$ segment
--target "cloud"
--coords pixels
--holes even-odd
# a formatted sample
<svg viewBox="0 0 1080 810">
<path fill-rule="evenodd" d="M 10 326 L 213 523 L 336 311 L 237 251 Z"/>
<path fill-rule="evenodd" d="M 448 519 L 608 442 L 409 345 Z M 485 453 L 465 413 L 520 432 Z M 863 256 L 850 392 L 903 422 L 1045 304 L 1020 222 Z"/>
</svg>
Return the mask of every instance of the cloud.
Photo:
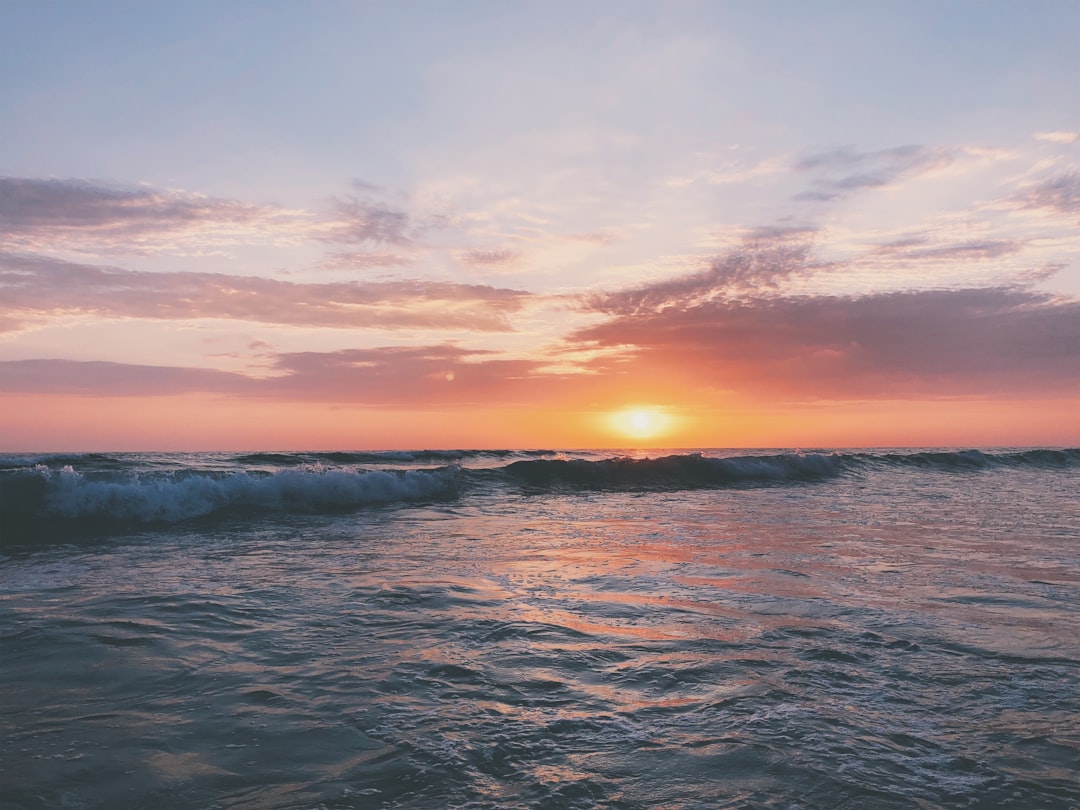
<svg viewBox="0 0 1080 810">
<path fill-rule="evenodd" d="M 160 395 L 197 392 L 290 401 L 348 402 L 365 405 L 416 407 L 487 403 L 561 403 L 591 401 L 626 386 L 659 391 L 690 402 L 695 396 L 723 390 L 739 397 L 774 402 L 957 397 L 1080 395 L 1080 302 L 1019 287 L 906 291 L 853 296 L 725 295 L 727 279 L 717 276 L 720 295 L 704 294 L 704 274 L 696 274 L 685 284 L 666 283 L 629 297 L 617 292 L 590 303 L 607 320 L 576 331 L 566 341 L 535 358 L 505 358 L 493 352 L 447 344 L 265 354 L 267 375 L 258 378 L 227 371 L 60 360 L 25 360 L 0 363 L 0 392 L 113 395 Z"/>
<path fill-rule="evenodd" d="M 337 270 L 365 270 L 374 268 L 407 266 L 412 264 L 413 260 L 409 257 L 386 253 L 368 252 L 339 252 L 325 258 L 318 265 L 323 268 Z"/>
<path fill-rule="evenodd" d="M 770 243 L 780 243 L 784 244 L 799 243 L 807 243 L 817 238 L 821 228 L 815 225 L 787 225 L 776 224 L 764 226 L 757 226 L 744 231 L 742 235 L 744 244 L 750 248 L 757 249 Z"/>
<path fill-rule="evenodd" d="M 1034 137 L 1038 140 L 1048 142 L 1066 144 L 1071 144 L 1080 141 L 1080 132 L 1064 131 L 1037 132 Z"/>
<path fill-rule="evenodd" d="M 335 198 L 333 202 L 333 218 L 315 230 L 315 237 L 321 241 L 342 244 L 384 244 L 407 248 L 416 245 L 428 232 L 445 228 L 449 223 L 448 217 L 440 214 L 428 214 L 419 218 L 378 198 L 378 194 L 384 191 L 378 187 L 358 182 L 353 184 L 362 195 L 349 195 Z"/>
<path fill-rule="evenodd" d="M 489 352 L 465 349 L 449 344 L 412 347 L 394 346 L 369 349 L 347 349 L 334 352 L 285 353 L 277 356 L 274 367 L 281 375 L 266 380 L 259 388 L 260 393 L 291 399 L 360 401 L 369 404 L 440 404 L 454 402 L 486 402 L 496 398 L 504 400 L 516 385 L 526 381 L 537 364 L 529 360 L 492 359 Z"/>
<path fill-rule="evenodd" d="M 77 180 L 0 177 L 0 242 L 19 249 L 48 249 L 61 240 L 73 249 L 86 249 L 89 244 L 134 253 L 141 252 L 163 240 L 240 230 L 284 230 L 296 216 L 282 209 L 214 198 L 177 191 L 114 187 Z"/>
<path fill-rule="evenodd" d="M 1025 246 L 1024 242 L 1012 240 L 978 240 L 927 247 L 928 238 L 923 237 L 909 237 L 879 245 L 873 252 L 878 255 L 884 255 L 899 259 L 918 261 L 976 261 L 996 259 L 1017 253 Z"/>
<path fill-rule="evenodd" d="M 605 246 L 613 244 L 626 237 L 614 229 L 607 229 L 599 231 L 570 233 L 565 237 L 569 240 L 588 243 Z"/>
<path fill-rule="evenodd" d="M 239 374 L 209 369 L 139 365 L 98 361 L 77 361 L 58 359 L 33 359 L 0 362 L 0 391 L 12 393 L 32 393 L 123 396 L 154 395 L 174 395 L 192 392 L 224 392 L 236 393 L 251 386 L 256 381 Z"/>
<path fill-rule="evenodd" d="M 813 188 L 796 196 L 796 200 L 825 201 L 834 200 L 864 189 L 886 187 L 936 169 L 942 168 L 953 162 L 955 156 L 948 150 L 917 145 L 909 145 L 871 152 L 861 152 L 849 146 L 807 155 L 793 165 L 797 171 L 820 175 L 813 182 Z"/>
<path fill-rule="evenodd" d="M 1021 207 L 1032 209 L 1048 209 L 1067 214 L 1080 213 L 1080 171 L 1072 171 L 1048 179 L 1029 187 L 1018 194 L 1015 199 Z"/>
<path fill-rule="evenodd" d="M 47 359 L 0 362 L 0 391 L 15 393 L 43 393 L 106 396 L 156 396 L 198 392 L 293 401 L 351 402 L 365 405 L 422 407 L 452 403 L 487 403 L 512 397 L 517 390 L 522 402 L 534 401 L 527 391 L 541 383 L 531 376 L 537 365 L 534 361 L 491 358 L 488 352 L 467 350 L 449 344 L 415 347 L 398 346 L 332 351 L 275 354 L 272 367 L 273 376 L 254 378 L 240 373 L 194 368 Z"/>
<path fill-rule="evenodd" d="M 493 266 L 497 267 L 512 264 L 520 258 L 519 252 L 506 249 L 493 249 L 487 250 L 471 249 L 460 252 L 459 257 L 461 261 L 470 266 L 488 267 Z"/>
<path fill-rule="evenodd" d="M 766 287 L 759 295 L 730 296 L 732 280 L 766 280 L 799 274 L 809 254 L 793 249 L 785 253 L 766 252 L 772 259 L 758 264 L 743 252 L 713 264 L 709 271 L 629 291 L 590 298 L 587 306 L 610 319 L 575 332 L 570 341 L 600 349 L 621 349 L 617 361 L 600 354 L 589 366 L 594 372 L 647 378 L 681 373 L 684 383 L 700 389 L 721 389 L 772 397 L 831 400 L 881 397 L 1020 394 L 1057 391 L 1080 392 L 1080 300 L 1062 299 L 1018 286 L 902 291 L 854 296 L 777 294 Z M 1005 248 L 971 245 L 972 252 Z"/>
<path fill-rule="evenodd" d="M 426 281 L 299 283 L 265 278 L 207 273 L 154 273 L 72 263 L 40 257 L 0 254 L 0 297 L 4 301 L 9 321 L 28 322 L 62 314 L 163 319 L 216 318 L 279 324 L 341 328 L 413 328 L 482 331 L 510 331 L 509 316 L 522 307 L 528 293 L 488 286 Z"/>
<path fill-rule="evenodd" d="M 747 239 L 747 247 L 713 259 L 706 269 L 689 275 L 612 293 L 605 292 L 585 297 L 584 304 L 587 309 L 629 317 L 656 314 L 668 309 L 683 311 L 717 300 L 727 300 L 778 288 L 782 282 L 796 276 L 808 275 L 817 269 L 810 260 L 811 244 L 789 237 L 813 232 L 805 229 L 780 230 L 763 229 L 755 232 Z"/>
<path fill-rule="evenodd" d="M 784 172 L 787 168 L 787 161 L 773 157 L 749 166 L 739 161 L 726 161 L 718 168 L 706 168 L 684 175 L 672 177 L 664 181 L 664 185 L 674 188 L 682 188 L 700 182 L 715 186 L 739 184 Z"/>
<path fill-rule="evenodd" d="M 404 246 L 411 245 L 413 241 L 412 225 L 408 213 L 352 197 L 336 200 L 337 221 L 323 237 L 328 241 L 347 243 L 358 243 L 371 242 L 376 244 L 387 243 Z"/>
</svg>

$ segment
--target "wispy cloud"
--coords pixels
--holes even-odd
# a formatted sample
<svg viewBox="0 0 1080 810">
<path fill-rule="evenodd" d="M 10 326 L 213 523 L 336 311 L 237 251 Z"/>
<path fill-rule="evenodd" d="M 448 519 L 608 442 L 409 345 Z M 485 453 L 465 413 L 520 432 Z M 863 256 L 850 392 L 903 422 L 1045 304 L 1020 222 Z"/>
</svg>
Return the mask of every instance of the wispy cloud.
<svg viewBox="0 0 1080 810">
<path fill-rule="evenodd" d="M 701 169 L 691 173 L 669 178 L 663 184 L 669 187 L 680 188 L 701 182 L 710 185 L 730 185 L 739 184 L 786 172 L 789 168 L 788 162 L 780 158 L 772 157 L 748 166 L 745 162 L 732 160 L 720 162 L 720 165 Z"/>
<path fill-rule="evenodd" d="M 431 346 L 411 347 L 396 346 L 323 352 L 288 353 L 277 356 L 275 367 L 281 374 L 265 381 L 259 389 L 266 393 L 291 399 L 332 400 L 362 400 L 367 403 L 409 405 L 458 402 L 483 402 L 496 393 L 504 402 L 515 380 L 525 380 L 536 366 L 534 361 L 491 358 L 490 352 L 464 349 L 449 343 Z"/>
<path fill-rule="evenodd" d="M 367 270 L 375 268 L 404 267 L 412 264 L 414 260 L 408 256 L 379 252 L 338 252 L 324 258 L 318 265 L 323 268 L 338 270 Z"/>
<path fill-rule="evenodd" d="M 376 203 L 351 197 L 337 200 L 335 207 L 336 218 L 321 235 L 324 240 L 346 244 L 370 242 L 374 244 L 386 243 L 403 246 L 411 245 L 415 237 L 415 229 L 407 213 Z"/>
<path fill-rule="evenodd" d="M 175 244 L 178 239 L 208 238 L 241 232 L 276 233 L 278 237 L 294 236 L 302 230 L 296 213 L 282 209 L 176 191 L 118 187 L 78 180 L 0 177 L 0 243 L 11 249 L 50 249 L 61 246 L 74 250 L 93 249 L 126 253 L 138 253 Z"/>
<path fill-rule="evenodd" d="M 667 310 L 685 310 L 716 300 L 725 300 L 777 290 L 782 283 L 796 276 L 810 275 L 821 268 L 811 260 L 811 244 L 806 238 L 814 232 L 808 228 L 764 228 L 752 230 L 745 240 L 744 247 L 712 259 L 705 270 L 667 280 L 619 291 L 594 294 L 584 298 L 585 307 L 595 311 L 632 316 L 636 313 L 650 314 Z"/>
<path fill-rule="evenodd" d="M 930 246 L 928 237 L 910 237 L 881 244 L 874 250 L 874 254 L 889 256 L 893 258 L 918 262 L 926 260 L 958 262 L 979 261 L 1012 255 L 1023 249 L 1024 242 L 1013 240 L 976 240 L 958 243 L 942 244 Z"/>
<path fill-rule="evenodd" d="M 1080 171 L 1073 170 L 1039 182 L 1019 192 L 1014 199 L 1022 207 L 1047 209 L 1066 214 L 1080 213 Z"/>
<path fill-rule="evenodd" d="M 504 267 L 517 262 L 520 258 L 520 252 L 507 249 L 499 248 L 495 249 L 470 249 L 462 251 L 458 254 L 461 261 L 468 265 L 478 267 Z"/>
<path fill-rule="evenodd" d="M 375 282 L 299 283 L 265 278 L 206 273 L 156 273 L 72 263 L 40 257 L 0 253 L 0 296 L 4 300 L 9 322 L 27 324 L 60 314 L 163 319 L 217 318 L 278 324 L 358 329 L 388 329 L 411 328 L 481 331 L 510 331 L 509 317 L 522 307 L 529 294 L 519 291 L 488 286 L 413 280 Z"/>
<path fill-rule="evenodd" d="M 236 393 L 251 389 L 257 381 L 236 373 L 209 369 L 142 365 L 97 361 L 78 361 L 58 359 L 33 359 L 0 362 L 0 391 L 12 393 L 68 394 L 102 396 L 174 395 L 193 392 Z"/>
<path fill-rule="evenodd" d="M 956 156 L 948 150 L 917 145 L 908 145 L 878 151 L 864 152 L 849 146 L 807 155 L 794 163 L 795 171 L 818 175 L 812 182 L 812 189 L 796 196 L 797 200 L 825 201 L 834 200 L 865 189 L 887 187 L 924 173 L 949 166 Z"/>
<path fill-rule="evenodd" d="M 362 402 L 366 405 L 425 407 L 433 404 L 489 402 L 495 394 L 504 401 L 517 388 L 537 384 L 530 376 L 537 364 L 532 361 L 491 358 L 487 352 L 463 349 L 449 344 L 414 347 L 396 346 L 326 352 L 285 353 L 273 356 L 272 375 L 255 378 L 240 373 L 195 368 L 68 360 L 29 360 L 0 362 L 0 391 L 12 393 L 47 393 L 106 396 L 155 396 L 197 392 L 292 401 Z"/>
<path fill-rule="evenodd" d="M 1068 131 L 1049 131 L 1036 133 L 1034 137 L 1038 140 L 1048 142 L 1063 144 L 1070 144 L 1080 142 L 1080 132 Z"/>
<path fill-rule="evenodd" d="M 333 198 L 332 217 L 314 230 L 314 236 L 321 241 L 342 244 L 364 244 L 409 247 L 416 245 L 427 233 L 447 227 L 450 221 L 444 214 L 433 212 L 417 215 L 385 200 L 385 190 L 367 183 L 354 182 L 353 186 L 358 193 Z"/>
</svg>

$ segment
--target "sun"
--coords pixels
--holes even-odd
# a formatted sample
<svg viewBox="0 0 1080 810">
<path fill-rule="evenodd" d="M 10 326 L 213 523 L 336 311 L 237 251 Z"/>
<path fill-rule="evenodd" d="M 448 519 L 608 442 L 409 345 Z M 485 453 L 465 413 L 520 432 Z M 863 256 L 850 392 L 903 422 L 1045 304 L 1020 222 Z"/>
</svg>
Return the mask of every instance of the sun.
<svg viewBox="0 0 1080 810">
<path fill-rule="evenodd" d="M 630 407 L 610 414 L 610 420 L 611 426 L 614 431 L 628 438 L 639 440 L 656 438 L 668 431 L 672 420 L 670 416 L 664 411 L 655 407 Z"/>
</svg>

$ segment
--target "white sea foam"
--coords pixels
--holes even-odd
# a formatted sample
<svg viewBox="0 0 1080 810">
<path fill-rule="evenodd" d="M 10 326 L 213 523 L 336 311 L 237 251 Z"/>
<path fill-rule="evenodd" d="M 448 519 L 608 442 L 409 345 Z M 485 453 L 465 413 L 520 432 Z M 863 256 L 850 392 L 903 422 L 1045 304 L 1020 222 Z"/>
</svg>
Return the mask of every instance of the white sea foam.
<svg viewBox="0 0 1080 810">
<path fill-rule="evenodd" d="M 68 465 L 56 472 L 40 467 L 38 471 L 47 481 L 45 500 L 47 515 L 68 518 L 103 518 L 144 522 L 171 522 L 204 516 L 226 509 L 309 511 L 354 507 L 370 504 L 444 497 L 457 491 L 457 472 L 452 468 L 428 471 L 365 472 L 342 469 L 326 469 L 317 466 L 283 469 L 268 475 L 254 475 L 244 472 L 221 475 L 198 474 L 181 476 L 147 477 L 124 481 L 88 479 Z"/>
<path fill-rule="evenodd" d="M 523 487 L 530 491 L 662 490 L 819 484 L 847 476 L 865 476 L 886 471 L 899 475 L 928 471 L 946 475 L 1006 475 L 1025 470 L 1069 470 L 1080 466 L 1080 450 L 1074 448 L 1001 451 L 955 450 L 776 453 L 733 455 L 711 451 L 674 453 L 657 457 L 607 457 L 595 452 L 567 453 L 548 459 L 549 451 L 395 451 L 371 453 L 258 453 L 228 458 L 215 454 L 193 455 L 11 454 L 0 456 L 0 524 L 29 526 L 39 519 L 100 520 L 142 523 L 179 521 L 219 513 L 334 510 L 360 508 L 366 505 L 452 497 L 497 486 Z M 453 462 L 452 466 L 436 469 L 418 468 L 422 462 Z"/>
</svg>

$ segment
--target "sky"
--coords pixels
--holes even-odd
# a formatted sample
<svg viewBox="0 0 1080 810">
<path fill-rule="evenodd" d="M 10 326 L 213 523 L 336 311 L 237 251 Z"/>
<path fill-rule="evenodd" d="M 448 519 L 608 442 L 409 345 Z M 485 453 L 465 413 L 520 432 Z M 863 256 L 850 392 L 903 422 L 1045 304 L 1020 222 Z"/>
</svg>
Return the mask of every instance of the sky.
<svg viewBox="0 0 1080 810">
<path fill-rule="evenodd" d="M 455 448 L 1080 446 L 1080 3 L 1075 0 L 711 0 L 707 2 L 421 2 L 80 2 L 0 0 L 0 451 Z"/>
</svg>

